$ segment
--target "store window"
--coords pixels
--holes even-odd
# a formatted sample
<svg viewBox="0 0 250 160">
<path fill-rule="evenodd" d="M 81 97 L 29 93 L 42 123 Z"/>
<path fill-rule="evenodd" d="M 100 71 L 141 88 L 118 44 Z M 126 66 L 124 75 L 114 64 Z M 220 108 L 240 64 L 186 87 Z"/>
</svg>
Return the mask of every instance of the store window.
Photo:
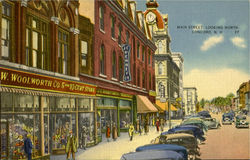
<svg viewBox="0 0 250 160">
<path fill-rule="evenodd" d="M 41 147 L 40 149 L 41 143 L 40 118 L 40 114 L 23 114 L 19 115 L 1 115 L 1 123 L 4 118 L 5 120 L 7 125 L 3 133 L 7 132 L 9 134 L 5 135 L 5 138 L 8 138 L 3 141 L 6 143 L 1 142 L 1 148 L 6 148 L 8 156 L 11 159 L 27 159 L 26 155 L 24 151 L 24 141 L 27 136 L 31 136 L 30 137 L 33 146 L 32 151 L 32 158 L 36 158 L 40 156 L 41 156 Z M 1 134 L 1 139 L 4 138 Z M 2 126 L 1 128 L 1 132 L 2 134 Z"/>
<path fill-rule="evenodd" d="M 26 65 L 38 68 L 45 69 L 48 64 L 48 60 L 47 62 L 46 59 L 48 56 L 48 32 L 49 34 L 48 27 L 48 23 L 39 19 L 39 18 L 31 16 L 32 15 L 27 15 L 26 30 Z"/>
<path fill-rule="evenodd" d="M 95 140 L 95 126 L 94 113 L 79 113 L 78 119 L 79 137 L 79 145 L 83 145 L 82 144 L 84 138 L 82 132 L 83 134 L 83 126 L 87 128 L 87 145 L 90 144 L 94 144 Z"/>
<path fill-rule="evenodd" d="M 75 103 L 75 99 L 74 98 L 64 97 L 50 97 L 49 100 L 49 105 L 50 111 L 75 111 L 76 109 Z"/>
<path fill-rule="evenodd" d="M 49 141 L 50 143 L 49 132 L 49 122 L 50 124 L 49 119 L 49 114 L 44 114 L 44 125 L 43 123 L 44 127 L 44 152 L 45 154 L 49 154 L 50 152 L 50 145 Z"/>
<path fill-rule="evenodd" d="M 81 51 L 80 49 L 81 53 L 81 65 L 82 67 L 86 67 L 87 63 L 87 58 L 88 46 L 87 48 L 88 45 L 86 41 L 81 41 Z"/>
<path fill-rule="evenodd" d="M 13 112 L 13 93 L 6 93 L 2 92 L 1 94 L 0 92 L 1 100 L 1 112 Z"/>
<path fill-rule="evenodd" d="M 131 101 L 121 100 L 120 101 L 120 126 L 121 130 L 123 128 L 128 128 L 130 123 L 132 122 L 132 116 L 131 111 L 132 105 Z"/>
<path fill-rule="evenodd" d="M 104 46 L 102 43 L 100 50 L 100 74 L 106 75 L 105 74 L 105 55 Z"/>
<path fill-rule="evenodd" d="M 104 31 L 104 10 L 103 6 L 100 6 L 99 9 L 99 23 L 100 27 L 99 25 L 100 29 Z"/>
<path fill-rule="evenodd" d="M 59 62 L 58 69 L 59 73 L 66 74 L 68 74 L 68 65 L 69 49 L 69 33 L 61 29 L 59 29 L 58 34 L 58 58 Z"/>
<path fill-rule="evenodd" d="M 51 141 L 50 139 L 51 146 L 50 144 L 53 153 L 59 150 L 59 149 L 64 150 L 65 150 L 66 145 L 67 141 L 67 136 L 69 135 L 69 131 L 72 131 L 75 136 L 76 134 L 76 116 L 77 115 L 68 113 L 69 114 L 61 114 L 57 113 L 59 114 L 51 114 L 50 117 L 49 126 L 50 124 L 50 137 L 52 137 Z"/>
<path fill-rule="evenodd" d="M 93 99 L 87 98 L 82 98 L 78 100 L 78 110 L 81 111 L 94 111 L 94 106 Z"/>
<path fill-rule="evenodd" d="M 8 59 L 10 58 L 11 48 L 11 36 L 13 19 L 12 12 L 12 6 L 8 3 L 5 1 L 3 1 L 2 4 L 2 22 L 1 26 L 2 30 L 1 39 L 1 44 L 2 56 L 4 59 Z"/>
<path fill-rule="evenodd" d="M 29 111 L 27 112 L 36 111 L 40 111 L 39 98 L 39 96 L 27 95 L 17 94 L 13 94 L 14 111 L 17 112 L 25 112 Z"/>
<path fill-rule="evenodd" d="M 116 53 L 117 52 L 113 51 L 112 58 L 112 77 L 115 78 L 116 78 L 117 71 L 115 70 L 117 70 L 117 66 Z"/>
</svg>

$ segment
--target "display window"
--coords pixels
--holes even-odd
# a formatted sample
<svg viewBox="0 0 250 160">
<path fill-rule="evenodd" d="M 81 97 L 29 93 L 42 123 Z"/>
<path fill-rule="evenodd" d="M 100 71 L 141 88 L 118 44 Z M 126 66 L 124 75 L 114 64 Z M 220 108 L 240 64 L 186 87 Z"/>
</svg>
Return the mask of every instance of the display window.
<svg viewBox="0 0 250 160">
<path fill-rule="evenodd" d="M 52 111 L 74 111 L 76 110 L 75 103 L 75 98 L 63 97 L 50 97 L 49 102 L 51 112 Z"/>
<path fill-rule="evenodd" d="M 101 114 L 101 118 L 100 116 L 101 124 L 101 128 L 104 133 L 105 130 L 107 125 L 111 126 L 111 124 L 115 123 L 117 126 L 117 110 L 115 109 L 102 109 L 100 110 Z"/>
<path fill-rule="evenodd" d="M 13 112 L 13 94 L 11 93 L 2 93 L 0 94 L 1 96 L 1 112 Z"/>
<path fill-rule="evenodd" d="M 83 133 L 83 127 L 84 125 L 87 129 L 87 144 L 89 144 L 94 143 L 95 139 L 95 126 L 94 113 L 79 113 L 78 119 L 79 131 L 79 142 L 80 146 L 83 138 L 83 134 L 80 133 Z"/>
<path fill-rule="evenodd" d="M 94 111 L 94 107 L 92 106 L 94 106 L 93 101 L 93 99 L 87 98 L 80 98 L 82 99 L 78 99 L 78 110 L 81 111 Z"/>
<path fill-rule="evenodd" d="M 61 149 L 65 149 L 66 145 L 66 141 L 68 134 L 69 136 L 69 131 L 73 130 L 73 134 L 76 134 L 76 118 L 75 114 L 51 114 L 49 119 L 50 119 L 49 123 L 50 127 L 50 134 L 51 140 L 50 140 L 52 148 L 52 152 L 54 150 Z"/>
<path fill-rule="evenodd" d="M 129 128 L 129 124 L 133 121 L 130 120 L 132 120 L 132 116 L 131 111 L 127 110 L 120 110 L 120 127 L 121 129 L 125 128 Z"/>
<path fill-rule="evenodd" d="M 40 157 L 41 153 L 40 142 L 41 139 L 40 134 L 41 136 L 40 129 L 40 115 L 36 114 L 27 114 L 25 115 L 1 115 L 1 122 L 4 121 L 4 126 L 1 125 L 1 157 L 4 157 L 6 154 L 11 160 L 25 159 L 27 158 L 23 148 L 25 138 L 29 135 L 31 136 L 32 146 L 33 144 L 32 154 L 32 158 Z"/>
<path fill-rule="evenodd" d="M 14 111 L 19 112 L 27 112 L 38 111 L 40 110 L 39 101 L 39 96 L 28 95 L 18 94 L 13 94 Z"/>
<path fill-rule="evenodd" d="M 44 152 L 45 154 L 49 154 L 50 152 L 49 153 L 50 148 L 49 143 L 49 114 L 44 114 L 44 125 L 43 123 L 44 127 Z"/>
</svg>

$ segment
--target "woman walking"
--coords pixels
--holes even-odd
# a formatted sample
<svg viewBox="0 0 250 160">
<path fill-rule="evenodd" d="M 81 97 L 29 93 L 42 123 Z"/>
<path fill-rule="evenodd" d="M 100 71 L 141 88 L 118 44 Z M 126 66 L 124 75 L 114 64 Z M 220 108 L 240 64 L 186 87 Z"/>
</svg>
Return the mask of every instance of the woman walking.
<svg viewBox="0 0 250 160">
<path fill-rule="evenodd" d="M 132 123 L 131 123 L 129 127 L 129 133 L 130 141 L 132 141 L 133 137 L 134 127 Z"/>
</svg>

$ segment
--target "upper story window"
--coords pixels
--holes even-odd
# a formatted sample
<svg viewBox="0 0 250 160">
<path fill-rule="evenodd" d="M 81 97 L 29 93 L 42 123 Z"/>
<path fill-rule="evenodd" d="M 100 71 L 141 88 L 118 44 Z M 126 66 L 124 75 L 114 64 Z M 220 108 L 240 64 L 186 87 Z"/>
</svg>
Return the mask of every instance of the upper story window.
<svg viewBox="0 0 250 160">
<path fill-rule="evenodd" d="M 116 74 L 117 64 L 116 57 L 116 53 L 117 52 L 113 51 L 112 60 L 112 75 L 115 79 L 116 78 Z"/>
<path fill-rule="evenodd" d="M 145 72 L 143 70 L 142 77 L 142 84 L 143 88 L 146 88 L 145 77 Z"/>
<path fill-rule="evenodd" d="M 2 57 L 5 59 L 9 59 L 10 57 L 11 47 L 11 34 L 12 30 L 11 28 L 13 19 L 12 12 L 12 6 L 6 2 L 4 0 L 2 3 L 2 26 L 1 43 Z"/>
<path fill-rule="evenodd" d="M 104 76 L 105 72 L 105 53 L 104 46 L 102 43 L 100 50 L 100 74 L 103 74 Z"/>
<path fill-rule="evenodd" d="M 126 44 L 130 44 L 129 43 L 130 34 L 128 30 L 126 33 Z"/>
<path fill-rule="evenodd" d="M 114 16 L 111 16 L 111 34 L 112 38 L 115 38 L 115 20 Z"/>
<path fill-rule="evenodd" d="M 123 81 L 123 67 L 124 63 L 123 65 L 123 60 L 121 56 L 119 58 L 119 80 L 122 81 Z"/>
<path fill-rule="evenodd" d="M 120 24 L 119 26 L 118 39 L 118 45 L 119 43 L 121 46 L 122 41 L 121 43 L 121 38 L 122 26 Z"/>
<path fill-rule="evenodd" d="M 67 31 L 60 29 L 59 28 L 58 35 L 58 58 L 59 62 L 58 69 L 59 73 L 66 74 L 68 74 L 68 66 L 69 50 L 69 33 Z"/>
<path fill-rule="evenodd" d="M 137 45 L 137 57 L 139 60 L 140 56 L 140 44 L 138 40 Z"/>
<path fill-rule="evenodd" d="M 150 66 L 151 62 L 151 52 L 152 51 L 148 50 L 148 63 Z"/>
<path fill-rule="evenodd" d="M 100 29 L 104 31 L 104 10 L 103 6 L 100 6 L 99 9 L 99 19 Z"/>
<path fill-rule="evenodd" d="M 87 65 L 87 59 L 88 45 L 86 41 L 81 41 L 80 45 L 81 49 L 80 48 L 81 54 L 81 65 L 82 67 L 86 67 Z"/>
<path fill-rule="evenodd" d="M 151 73 L 149 73 L 149 89 L 150 91 L 152 87 L 150 86 L 152 85 L 151 82 L 152 82 L 151 79 Z"/>
<path fill-rule="evenodd" d="M 140 69 L 138 67 L 137 72 L 137 86 L 140 86 Z"/>
<path fill-rule="evenodd" d="M 45 69 L 47 64 L 48 67 L 48 61 L 46 61 L 46 60 L 48 56 L 48 37 L 49 31 L 48 23 L 39 19 L 38 17 L 34 17 L 30 15 L 27 15 L 26 26 L 26 56 L 25 54 L 26 60 L 26 65 L 43 69 Z"/>
<path fill-rule="evenodd" d="M 143 45 L 142 47 L 142 61 L 146 60 L 145 59 L 145 49 Z"/>
<path fill-rule="evenodd" d="M 162 41 L 159 41 L 158 46 L 158 53 L 161 54 L 163 53 L 163 50 Z"/>
<path fill-rule="evenodd" d="M 158 66 L 158 74 L 161 75 L 163 74 L 163 67 L 162 63 L 159 63 Z"/>
</svg>

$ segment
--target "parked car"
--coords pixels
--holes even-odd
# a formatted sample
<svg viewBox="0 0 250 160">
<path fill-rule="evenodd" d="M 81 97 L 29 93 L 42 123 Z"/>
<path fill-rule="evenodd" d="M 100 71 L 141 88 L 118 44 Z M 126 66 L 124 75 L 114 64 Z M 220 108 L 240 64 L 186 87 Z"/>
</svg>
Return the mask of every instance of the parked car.
<svg viewBox="0 0 250 160">
<path fill-rule="evenodd" d="M 209 112 L 210 111 L 200 111 L 202 112 L 198 112 L 198 115 L 204 118 L 211 118 L 211 116 Z"/>
<path fill-rule="evenodd" d="M 167 160 L 184 160 L 183 156 L 180 154 L 174 151 L 157 150 L 146 150 L 148 151 L 136 152 L 132 152 L 121 155 L 123 156 L 119 159 L 122 160 L 158 160 L 162 159 Z"/>
<path fill-rule="evenodd" d="M 247 119 L 245 115 L 237 115 L 236 118 L 236 123 L 235 124 L 236 128 L 249 128 L 249 121 L 248 123 Z"/>
<path fill-rule="evenodd" d="M 215 119 L 217 118 L 203 118 L 204 122 L 208 127 L 208 129 L 219 129 L 217 128 L 221 127 L 221 125 L 219 121 L 217 120 Z"/>
<path fill-rule="evenodd" d="M 177 134 L 173 134 L 161 135 L 157 137 L 153 140 L 150 142 L 153 144 L 173 144 L 182 146 L 186 148 L 188 152 L 188 155 L 189 159 L 194 159 L 198 156 L 200 156 L 200 149 L 198 145 L 197 139 L 192 135 L 184 133 L 175 133 Z"/>
<path fill-rule="evenodd" d="M 174 151 L 182 155 L 184 159 L 188 159 L 188 155 L 187 150 L 185 147 L 177 145 L 171 144 L 151 144 L 142 146 L 136 148 L 136 152 L 144 151 L 153 150 L 167 150 Z"/>
<path fill-rule="evenodd" d="M 234 114 L 230 112 L 228 113 L 224 113 L 222 116 L 222 123 L 223 125 L 227 124 L 231 124 L 230 125 L 234 122 Z"/>
<path fill-rule="evenodd" d="M 203 130 L 205 132 L 209 131 L 208 130 L 208 127 L 204 122 L 202 119 L 198 118 L 190 118 L 192 119 L 188 119 L 182 122 L 181 125 L 193 125 L 197 126 Z"/>
<path fill-rule="evenodd" d="M 195 126 L 185 125 L 187 126 L 183 125 L 185 126 L 177 126 L 174 128 L 168 130 L 167 132 L 163 132 L 162 135 L 170 134 L 179 133 L 185 133 L 190 134 L 197 138 L 197 139 L 200 143 L 205 141 L 206 139 L 204 136 L 203 138 L 204 134 L 204 133 L 199 127 Z"/>
</svg>

